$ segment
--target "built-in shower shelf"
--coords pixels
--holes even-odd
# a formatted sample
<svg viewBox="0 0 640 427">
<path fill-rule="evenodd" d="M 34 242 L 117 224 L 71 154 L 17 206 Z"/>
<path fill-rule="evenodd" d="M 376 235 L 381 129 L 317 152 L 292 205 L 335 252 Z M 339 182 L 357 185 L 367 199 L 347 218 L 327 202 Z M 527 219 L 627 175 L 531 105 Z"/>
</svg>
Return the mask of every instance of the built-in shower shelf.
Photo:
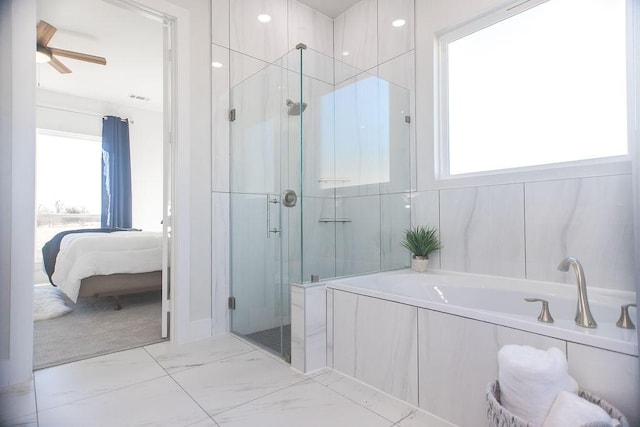
<svg viewBox="0 0 640 427">
<path fill-rule="evenodd" d="M 342 182 L 342 183 L 352 181 L 348 178 L 320 178 L 316 181 L 319 183 L 333 183 L 338 182 L 338 183 Z"/>
<path fill-rule="evenodd" d="M 318 221 L 318 222 L 323 223 L 344 223 L 351 222 L 353 221 L 349 218 L 320 218 Z"/>
</svg>

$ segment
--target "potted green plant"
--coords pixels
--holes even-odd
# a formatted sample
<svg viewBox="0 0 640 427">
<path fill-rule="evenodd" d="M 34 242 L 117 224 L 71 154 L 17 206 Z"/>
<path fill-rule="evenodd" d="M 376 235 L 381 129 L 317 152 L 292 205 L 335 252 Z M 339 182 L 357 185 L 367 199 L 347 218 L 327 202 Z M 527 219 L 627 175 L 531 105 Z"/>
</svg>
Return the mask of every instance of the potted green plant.
<svg viewBox="0 0 640 427">
<path fill-rule="evenodd" d="M 414 271 L 421 272 L 426 271 L 429 259 L 429 254 L 441 248 L 441 244 L 439 240 L 437 228 L 421 226 L 405 230 L 405 238 L 401 244 L 413 254 L 412 258 L 411 267 Z"/>
</svg>

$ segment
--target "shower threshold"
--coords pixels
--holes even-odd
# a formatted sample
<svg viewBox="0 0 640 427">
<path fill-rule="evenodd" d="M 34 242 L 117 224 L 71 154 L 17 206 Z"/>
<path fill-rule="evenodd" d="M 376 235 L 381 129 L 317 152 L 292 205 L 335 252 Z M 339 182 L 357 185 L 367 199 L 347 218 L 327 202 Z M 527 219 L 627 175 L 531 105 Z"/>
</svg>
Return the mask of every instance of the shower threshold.
<svg viewBox="0 0 640 427">
<path fill-rule="evenodd" d="M 282 328 L 283 340 L 282 344 L 284 345 L 283 352 L 280 351 L 281 341 L 281 328 L 277 327 L 255 332 L 247 335 L 242 335 L 243 337 L 273 353 L 275 353 L 283 357 L 286 361 L 290 363 L 291 335 L 291 325 L 284 325 Z"/>
</svg>

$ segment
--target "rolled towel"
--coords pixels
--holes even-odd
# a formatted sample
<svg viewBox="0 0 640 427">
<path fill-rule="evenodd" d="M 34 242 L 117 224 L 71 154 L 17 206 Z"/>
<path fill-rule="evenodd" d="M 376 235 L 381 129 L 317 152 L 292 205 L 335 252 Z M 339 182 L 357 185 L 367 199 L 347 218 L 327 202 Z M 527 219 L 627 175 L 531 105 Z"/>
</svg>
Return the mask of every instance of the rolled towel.
<svg viewBox="0 0 640 427">
<path fill-rule="evenodd" d="M 543 427 L 579 427 L 587 425 L 593 427 L 605 427 L 620 426 L 619 420 L 612 419 L 604 409 L 572 393 L 561 391 L 557 396 L 544 422 Z"/>
<path fill-rule="evenodd" d="M 508 411 L 526 420 L 536 426 L 541 426 L 558 393 L 562 391 L 578 392 L 578 384 L 568 373 L 568 367 L 565 355 L 558 349 L 553 347 L 545 351 L 528 346 L 514 345 L 507 345 L 502 347 L 498 354 L 499 370 L 499 379 L 501 394 L 501 403 Z"/>
</svg>

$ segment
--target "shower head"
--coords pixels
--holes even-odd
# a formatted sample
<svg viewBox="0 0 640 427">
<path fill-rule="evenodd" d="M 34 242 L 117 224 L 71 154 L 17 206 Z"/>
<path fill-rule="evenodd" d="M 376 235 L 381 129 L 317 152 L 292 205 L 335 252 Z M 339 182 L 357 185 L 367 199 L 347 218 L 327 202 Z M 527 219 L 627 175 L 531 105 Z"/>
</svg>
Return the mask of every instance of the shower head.
<svg viewBox="0 0 640 427">
<path fill-rule="evenodd" d="M 306 109 L 307 105 L 307 103 L 302 102 L 295 102 L 289 99 L 287 99 L 286 104 L 288 108 L 288 115 L 293 116 L 298 116 Z"/>
</svg>

